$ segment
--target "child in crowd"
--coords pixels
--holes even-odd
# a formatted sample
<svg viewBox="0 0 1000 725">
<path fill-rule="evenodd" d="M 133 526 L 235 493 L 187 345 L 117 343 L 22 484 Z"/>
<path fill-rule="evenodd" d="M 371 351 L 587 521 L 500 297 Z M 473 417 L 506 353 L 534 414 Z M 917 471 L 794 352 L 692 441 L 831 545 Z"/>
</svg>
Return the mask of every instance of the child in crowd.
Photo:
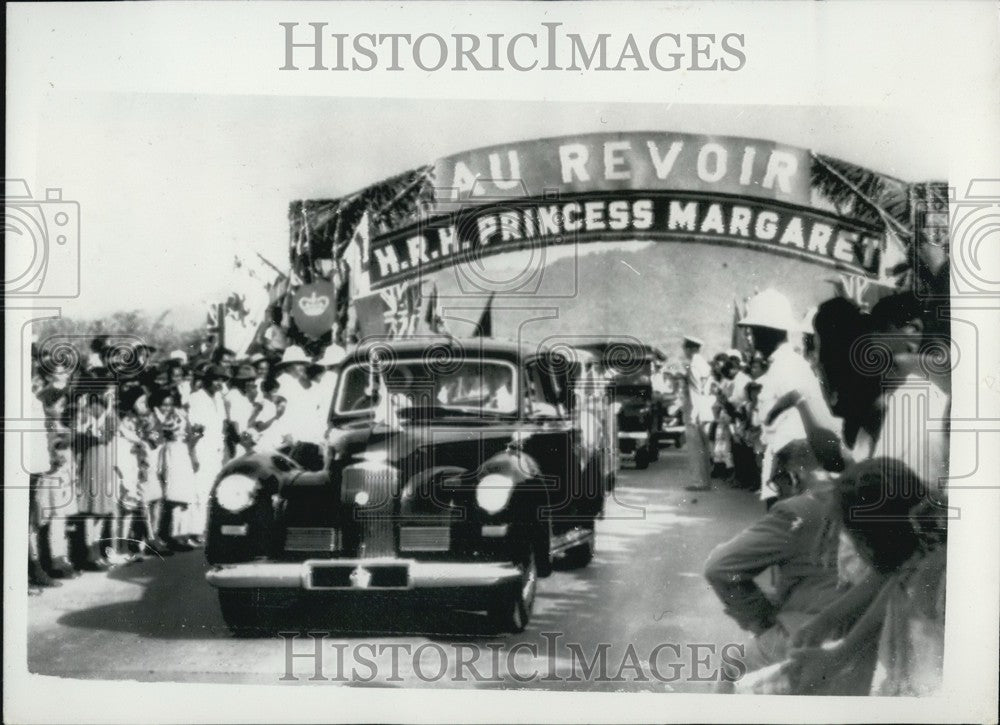
<svg viewBox="0 0 1000 725">
<path fill-rule="evenodd" d="M 112 563 L 122 563 L 142 559 L 140 541 L 134 536 L 138 532 L 145 537 L 148 526 L 148 516 L 143 495 L 141 479 L 148 452 L 142 436 L 141 425 L 134 404 L 137 393 L 132 393 L 122 396 L 117 435 L 116 468 L 119 478 L 119 515 L 116 522 L 115 547 Z"/>
<path fill-rule="evenodd" d="M 75 479 L 70 438 L 66 434 L 50 437 L 50 449 L 51 465 L 47 473 L 39 478 L 38 493 L 41 538 L 47 543 L 49 562 L 47 573 L 54 579 L 73 578 L 79 574 L 70 563 L 68 546 L 67 521 L 78 514 L 74 485 Z"/>
</svg>

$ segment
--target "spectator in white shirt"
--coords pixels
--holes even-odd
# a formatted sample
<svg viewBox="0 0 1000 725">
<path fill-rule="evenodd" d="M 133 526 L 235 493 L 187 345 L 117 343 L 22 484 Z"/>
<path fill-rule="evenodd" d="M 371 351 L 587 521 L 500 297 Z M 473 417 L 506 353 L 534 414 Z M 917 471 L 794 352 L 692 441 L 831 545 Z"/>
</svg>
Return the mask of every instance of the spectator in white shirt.
<svg viewBox="0 0 1000 725">
<path fill-rule="evenodd" d="M 291 346 L 286 349 L 280 362 L 274 366 L 278 384 L 286 403 L 284 413 L 277 422 L 285 448 L 301 442 L 319 442 L 312 440 L 315 436 L 317 403 L 315 394 L 318 390 L 313 390 L 313 379 L 309 372 L 314 363 L 299 346 Z"/>
<path fill-rule="evenodd" d="M 919 299 L 912 293 L 904 293 L 882 298 L 871 311 L 872 325 L 878 336 L 877 342 L 891 350 L 892 364 L 884 375 L 880 405 L 883 415 L 881 428 L 872 455 L 900 460 L 914 472 L 937 500 L 943 497 L 948 471 L 948 429 L 950 397 L 929 373 L 950 371 L 946 352 L 924 346 L 924 313 Z M 942 360 L 931 359 L 940 355 Z"/>
<path fill-rule="evenodd" d="M 700 480 L 685 488 L 694 491 L 711 489 L 711 443 L 709 433 L 714 420 L 713 404 L 714 399 L 711 393 L 712 373 L 711 367 L 700 351 L 703 345 L 701 340 L 692 336 L 684 336 L 683 350 L 686 361 L 686 385 L 689 409 L 688 422 L 696 428 L 696 435 L 691 437 L 696 449 L 693 454 L 696 458 Z"/>
<path fill-rule="evenodd" d="M 232 437 L 237 442 L 236 449 L 236 456 L 242 455 L 248 449 L 244 437 L 250 429 L 250 422 L 254 412 L 254 401 L 258 394 L 256 384 L 257 374 L 251 365 L 244 364 L 237 367 L 229 381 L 229 388 L 226 392 L 227 413 Z"/>
<path fill-rule="evenodd" d="M 226 418 L 226 406 L 222 394 L 222 386 L 227 377 L 224 367 L 212 364 L 201 373 L 201 386 L 192 392 L 189 401 L 188 418 L 196 441 L 192 449 L 195 466 L 195 491 L 194 500 L 190 507 L 190 526 L 199 533 L 207 515 L 207 501 L 216 477 L 221 469 L 225 458 L 224 426 Z"/>
<path fill-rule="evenodd" d="M 801 397 L 815 402 L 815 408 L 824 412 L 823 417 L 832 421 L 832 416 L 825 407 L 819 382 L 805 358 L 794 349 L 792 337 L 801 335 L 801 326 L 787 297 L 776 290 L 770 288 L 749 299 L 746 313 L 739 323 L 748 329 L 748 338 L 755 351 L 760 353 L 768 362 L 767 372 L 758 379 L 761 387 L 757 405 L 763 420 L 761 438 L 764 448 L 761 478 L 760 498 L 769 505 L 776 500 L 778 493 L 771 480 L 774 454 L 790 442 L 806 438 L 806 431 L 798 410 L 794 408 L 775 406 L 790 392 L 795 391 Z M 830 422 L 832 430 L 836 425 Z"/>
</svg>

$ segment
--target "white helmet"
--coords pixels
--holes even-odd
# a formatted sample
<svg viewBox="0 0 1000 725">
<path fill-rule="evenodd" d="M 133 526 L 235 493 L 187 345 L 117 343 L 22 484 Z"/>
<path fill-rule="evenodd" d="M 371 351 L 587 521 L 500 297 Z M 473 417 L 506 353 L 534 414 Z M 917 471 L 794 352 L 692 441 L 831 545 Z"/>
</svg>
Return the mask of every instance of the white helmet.
<svg viewBox="0 0 1000 725">
<path fill-rule="evenodd" d="M 295 364 L 312 364 L 311 359 L 307 356 L 302 348 L 293 344 L 284 351 L 282 359 L 275 367 L 282 367 Z"/>
<path fill-rule="evenodd" d="M 738 324 L 745 326 L 767 327 L 791 332 L 801 330 L 800 322 L 795 316 L 790 302 L 785 295 L 772 288 L 769 288 L 757 294 L 748 301 L 745 314 Z"/>
<path fill-rule="evenodd" d="M 331 367 L 340 363 L 346 355 L 346 349 L 335 343 L 331 343 L 325 350 L 321 358 L 315 362 L 318 366 Z"/>
</svg>

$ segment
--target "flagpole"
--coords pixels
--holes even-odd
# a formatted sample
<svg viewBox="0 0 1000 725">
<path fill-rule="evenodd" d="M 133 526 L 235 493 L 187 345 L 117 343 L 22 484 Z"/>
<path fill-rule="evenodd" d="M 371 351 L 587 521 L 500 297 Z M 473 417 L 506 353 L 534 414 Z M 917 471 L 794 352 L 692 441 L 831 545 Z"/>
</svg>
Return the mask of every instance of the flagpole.
<svg viewBox="0 0 1000 725">
<path fill-rule="evenodd" d="M 220 349 L 225 347 L 225 319 L 226 315 L 225 308 L 225 302 L 218 305 L 217 311 L 218 341 L 218 346 Z"/>
<path fill-rule="evenodd" d="M 261 261 L 273 270 L 279 275 L 279 278 L 285 278 L 286 276 L 277 266 L 266 258 L 260 253 L 256 252 Z"/>
</svg>

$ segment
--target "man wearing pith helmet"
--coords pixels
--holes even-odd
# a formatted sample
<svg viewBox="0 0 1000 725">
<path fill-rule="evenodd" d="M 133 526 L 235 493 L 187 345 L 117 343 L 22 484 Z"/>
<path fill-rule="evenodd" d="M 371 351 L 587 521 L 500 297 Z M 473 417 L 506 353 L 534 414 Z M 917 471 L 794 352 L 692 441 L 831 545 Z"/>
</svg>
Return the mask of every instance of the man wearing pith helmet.
<svg viewBox="0 0 1000 725">
<path fill-rule="evenodd" d="M 780 398 L 793 390 L 814 401 L 830 418 L 830 429 L 836 429 L 824 401 L 819 384 L 808 362 L 793 346 L 793 342 L 802 332 L 801 318 L 794 313 L 791 303 L 785 295 L 770 287 L 748 300 L 746 313 L 739 324 L 746 329 L 749 345 L 768 362 L 768 370 L 759 380 L 761 387 L 758 400 L 758 408 L 763 422 L 761 440 L 765 447 L 762 466 L 760 498 L 769 505 L 777 498 L 778 493 L 771 480 L 775 452 L 792 441 L 806 438 L 806 434 L 798 409 L 793 407 L 772 414 L 772 409 Z"/>
</svg>

